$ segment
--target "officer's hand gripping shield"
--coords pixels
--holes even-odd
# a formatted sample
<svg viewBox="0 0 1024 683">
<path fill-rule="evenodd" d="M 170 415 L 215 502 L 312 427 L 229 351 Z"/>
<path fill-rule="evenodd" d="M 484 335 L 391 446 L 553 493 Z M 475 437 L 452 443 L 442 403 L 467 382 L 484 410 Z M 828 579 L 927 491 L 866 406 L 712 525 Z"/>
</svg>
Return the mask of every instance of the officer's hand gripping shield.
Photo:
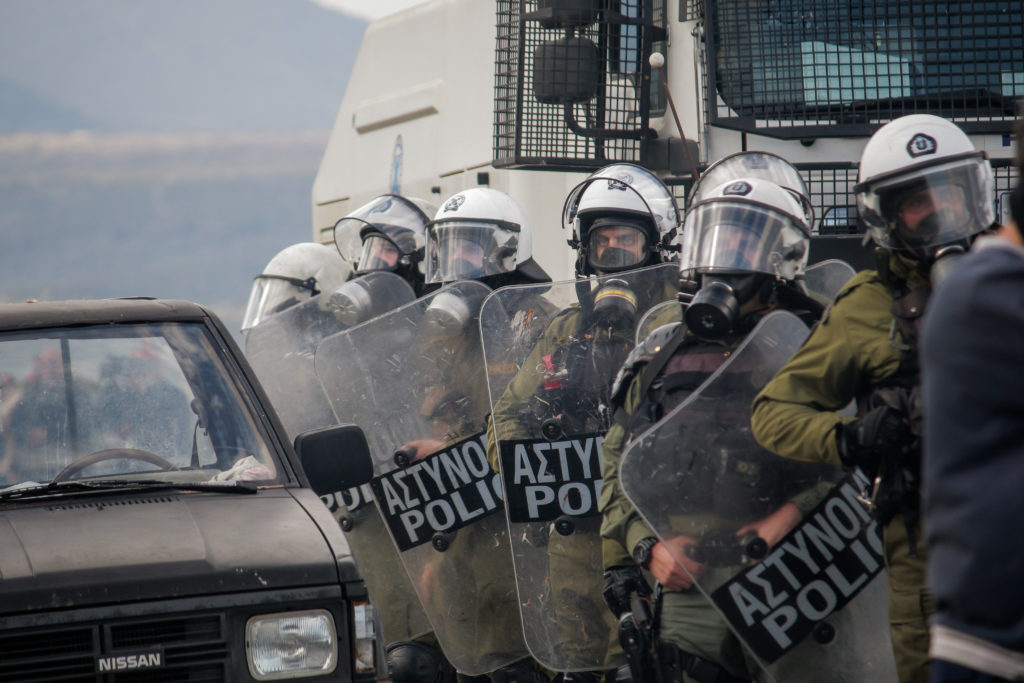
<svg viewBox="0 0 1024 683">
<path fill-rule="evenodd" d="M 632 349 L 636 323 L 648 308 L 676 298 L 677 267 L 671 263 L 589 279 L 536 286 L 505 287 L 488 296 L 481 312 L 481 327 L 497 445 L 490 454 L 500 462 L 519 604 L 526 643 L 533 657 L 554 671 L 605 670 L 626 663 L 618 643 L 618 626 L 602 598 L 600 515 L 597 506 L 601 482 L 601 444 L 610 423 L 610 390 L 616 372 Z M 541 313 L 545 310 L 559 311 L 550 321 Z"/>
<path fill-rule="evenodd" d="M 387 641 L 396 640 L 389 618 L 401 622 L 403 612 L 414 608 L 396 587 L 412 587 L 448 660 L 461 674 L 481 675 L 527 656 L 515 607 L 515 590 L 499 480 L 486 461 L 487 390 L 479 334 L 479 309 L 490 288 L 476 281 L 458 281 L 388 314 L 324 340 L 316 350 L 315 369 L 336 415 L 363 428 L 374 460 L 375 477 L 370 483 L 377 508 L 349 510 L 351 529 L 347 532 L 357 561 L 368 581 L 372 601 L 377 605 Z M 381 558 L 398 556 L 400 569 Z"/>
<path fill-rule="evenodd" d="M 620 480 L 624 492 L 694 582 L 735 635 L 762 665 L 771 680 L 782 682 L 841 681 L 896 680 L 891 652 L 880 530 L 857 498 L 862 484 L 835 467 L 791 462 L 762 449 L 750 432 L 750 405 L 755 395 L 784 364 L 808 335 L 808 328 L 792 313 L 780 311 L 766 315 L 722 366 L 673 411 L 630 443 L 620 463 Z"/>
</svg>

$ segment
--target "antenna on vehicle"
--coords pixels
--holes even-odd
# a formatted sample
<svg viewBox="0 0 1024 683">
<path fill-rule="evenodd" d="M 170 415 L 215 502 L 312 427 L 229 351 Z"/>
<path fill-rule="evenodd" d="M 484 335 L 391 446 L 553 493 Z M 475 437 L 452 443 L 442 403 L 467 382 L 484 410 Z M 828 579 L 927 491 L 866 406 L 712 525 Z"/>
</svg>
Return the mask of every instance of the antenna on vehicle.
<svg viewBox="0 0 1024 683">
<path fill-rule="evenodd" d="M 664 91 L 676 126 L 682 139 L 684 149 L 690 168 L 694 183 L 698 179 L 699 175 L 696 164 L 690 152 L 686 136 L 681 125 L 673 99 L 670 92 L 664 71 L 665 57 L 659 52 L 653 52 L 649 57 L 649 63 L 653 70 L 658 71 L 660 82 Z"/>
</svg>

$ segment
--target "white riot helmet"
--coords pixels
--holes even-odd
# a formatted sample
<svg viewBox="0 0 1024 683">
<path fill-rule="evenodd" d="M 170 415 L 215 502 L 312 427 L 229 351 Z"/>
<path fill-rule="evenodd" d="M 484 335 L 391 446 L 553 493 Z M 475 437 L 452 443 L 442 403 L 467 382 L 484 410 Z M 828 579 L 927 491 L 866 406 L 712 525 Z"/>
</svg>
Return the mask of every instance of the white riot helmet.
<svg viewBox="0 0 1024 683">
<path fill-rule="evenodd" d="M 326 245 L 310 242 L 304 242 L 287 247 L 274 256 L 260 275 L 256 276 L 242 322 L 242 331 L 250 329 L 274 314 L 308 300 L 322 292 L 335 290 L 348 279 L 352 271 L 351 266 L 343 260 L 337 251 Z"/>
<path fill-rule="evenodd" d="M 345 260 L 356 265 L 356 274 L 382 270 L 398 273 L 415 287 L 422 283 L 422 267 L 425 227 L 436 210 L 434 206 L 420 199 L 392 194 L 386 194 L 375 198 L 339 220 L 334 227 L 334 242 L 338 251 Z"/>
<path fill-rule="evenodd" d="M 940 117 L 926 114 L 914 114 L 895 119 L 883 126 L 868 140 L 861 157 L 858 182 L 854 188 L 860 220 L 876 244 L 887 249 L 911 251 L 921 258 L 931 258 L 940 246 L 959 242 L 966 243 L 970 237 L 990 227 L 996 220 L 993 202 L 994 182 L 991 168 L 984 152 L 976 150 L 968 137 L 958 126 Z"/>
<path fill-rule="evenodd" d="M 425 269 L 427 284 L 460 280 L 489 278 L 519 271 L 531 279 L 547 279 L 547 275 L 531 259 L 532 237 L 529 223 L 523 208 L 508 195 L 498 190 L 480 187 L 459 192 L 446 200 L 426 228 L 426 246 Z"/>
<path fill-rule="evenodd" d="M 621 163 L 607 166 L 594 172 L 570 192 L 563 207 L 563 229 L 573 232 L 568 244 L 578 251 L 576 270 L 578 276 L 627 270 L 667 260 L 665 250 L 679 226 L 679 214 L 674 198 L 664 183 L 648 170 L 635 164 Z"/>
<path fill-rule="evenodd" d="M 795 166 L 783 158 L 773 153 L 761 151 L 743 151 L 724 157 L 707 168 L 690 190 L 687 205 L 692 207 L 703 199 L 707 193 L 736 178 L 757 178 L 771 181 L 793 194 L 801 204 L 807 224 L 813 229 L 814 221 L 814 211 L 807 185 Z"/>
<path fill-rule="evenodd" d="M 736 178 L 705 192 L 703 199 L 691 207 L 686 217 L 680 263 L 681 281 L 695 283 L 699 288 L 683 314 L 687 325 L 698 336 L 711 339 L 718 338 L 736 329 L 742 304 L 758 295 L 767 297 L 780 279 L 793 284 L 803 273 L 808 259 L 810 231 L 802 205 L 792 193 L 771 181 L 759 178 Z"/>
</svg>

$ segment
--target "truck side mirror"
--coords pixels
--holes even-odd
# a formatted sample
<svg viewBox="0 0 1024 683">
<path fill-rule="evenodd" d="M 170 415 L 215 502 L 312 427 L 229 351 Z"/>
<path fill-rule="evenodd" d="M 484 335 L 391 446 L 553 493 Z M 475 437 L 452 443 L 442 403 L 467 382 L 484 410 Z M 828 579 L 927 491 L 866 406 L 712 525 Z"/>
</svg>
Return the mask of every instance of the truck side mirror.
<svg viewBox="0 0 1024 683">
<path fill-rule="evenodd" d="M 538 0 L 537 11 L 528 15 L 527 18 L 536 18 L 545 29 L 572 27 L 592 24 L 596 21 L 604 3 L 600 0 Z"/>
<path fill-rule="evenodd" d="M 586 102 L 598 95 L 601 73 L 601 61 L 600 52 L 596 44 L 587 38 L 579 37 L 566 37 L 543 42 L 535 49 L 533 71 L 533 90 L 537 101 L 544 104 L 566 104 Z"/>
<path fill-rule="evenodd" d="M 373 460 L 363 431 L 357 425 L 339 425 L 302 433 L 295 440 L 295 450 L 313 489 L 320 496 L 362 485 L 373 477 Z"/>
</svg>

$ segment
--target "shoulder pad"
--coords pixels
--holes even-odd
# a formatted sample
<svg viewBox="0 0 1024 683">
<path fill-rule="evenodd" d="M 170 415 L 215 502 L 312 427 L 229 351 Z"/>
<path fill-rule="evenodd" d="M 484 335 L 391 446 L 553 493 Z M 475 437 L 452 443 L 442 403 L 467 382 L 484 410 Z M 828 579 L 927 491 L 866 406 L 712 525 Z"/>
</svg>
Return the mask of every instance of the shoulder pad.
<svg viewBox="0 0 1024 683">
<path fill-rule="evenodd" d="M 647 364 L 673 336 L 684 323 L 674 322 L 660 326 L 653 331 L 632 350 L 617 373 L 613 382 L 611 392 L 611 401 L 614 406 L 622 405 L 625 398 L 625 394 L 632 380 L 636 375 L 640 367 Z"/>
</svg>

